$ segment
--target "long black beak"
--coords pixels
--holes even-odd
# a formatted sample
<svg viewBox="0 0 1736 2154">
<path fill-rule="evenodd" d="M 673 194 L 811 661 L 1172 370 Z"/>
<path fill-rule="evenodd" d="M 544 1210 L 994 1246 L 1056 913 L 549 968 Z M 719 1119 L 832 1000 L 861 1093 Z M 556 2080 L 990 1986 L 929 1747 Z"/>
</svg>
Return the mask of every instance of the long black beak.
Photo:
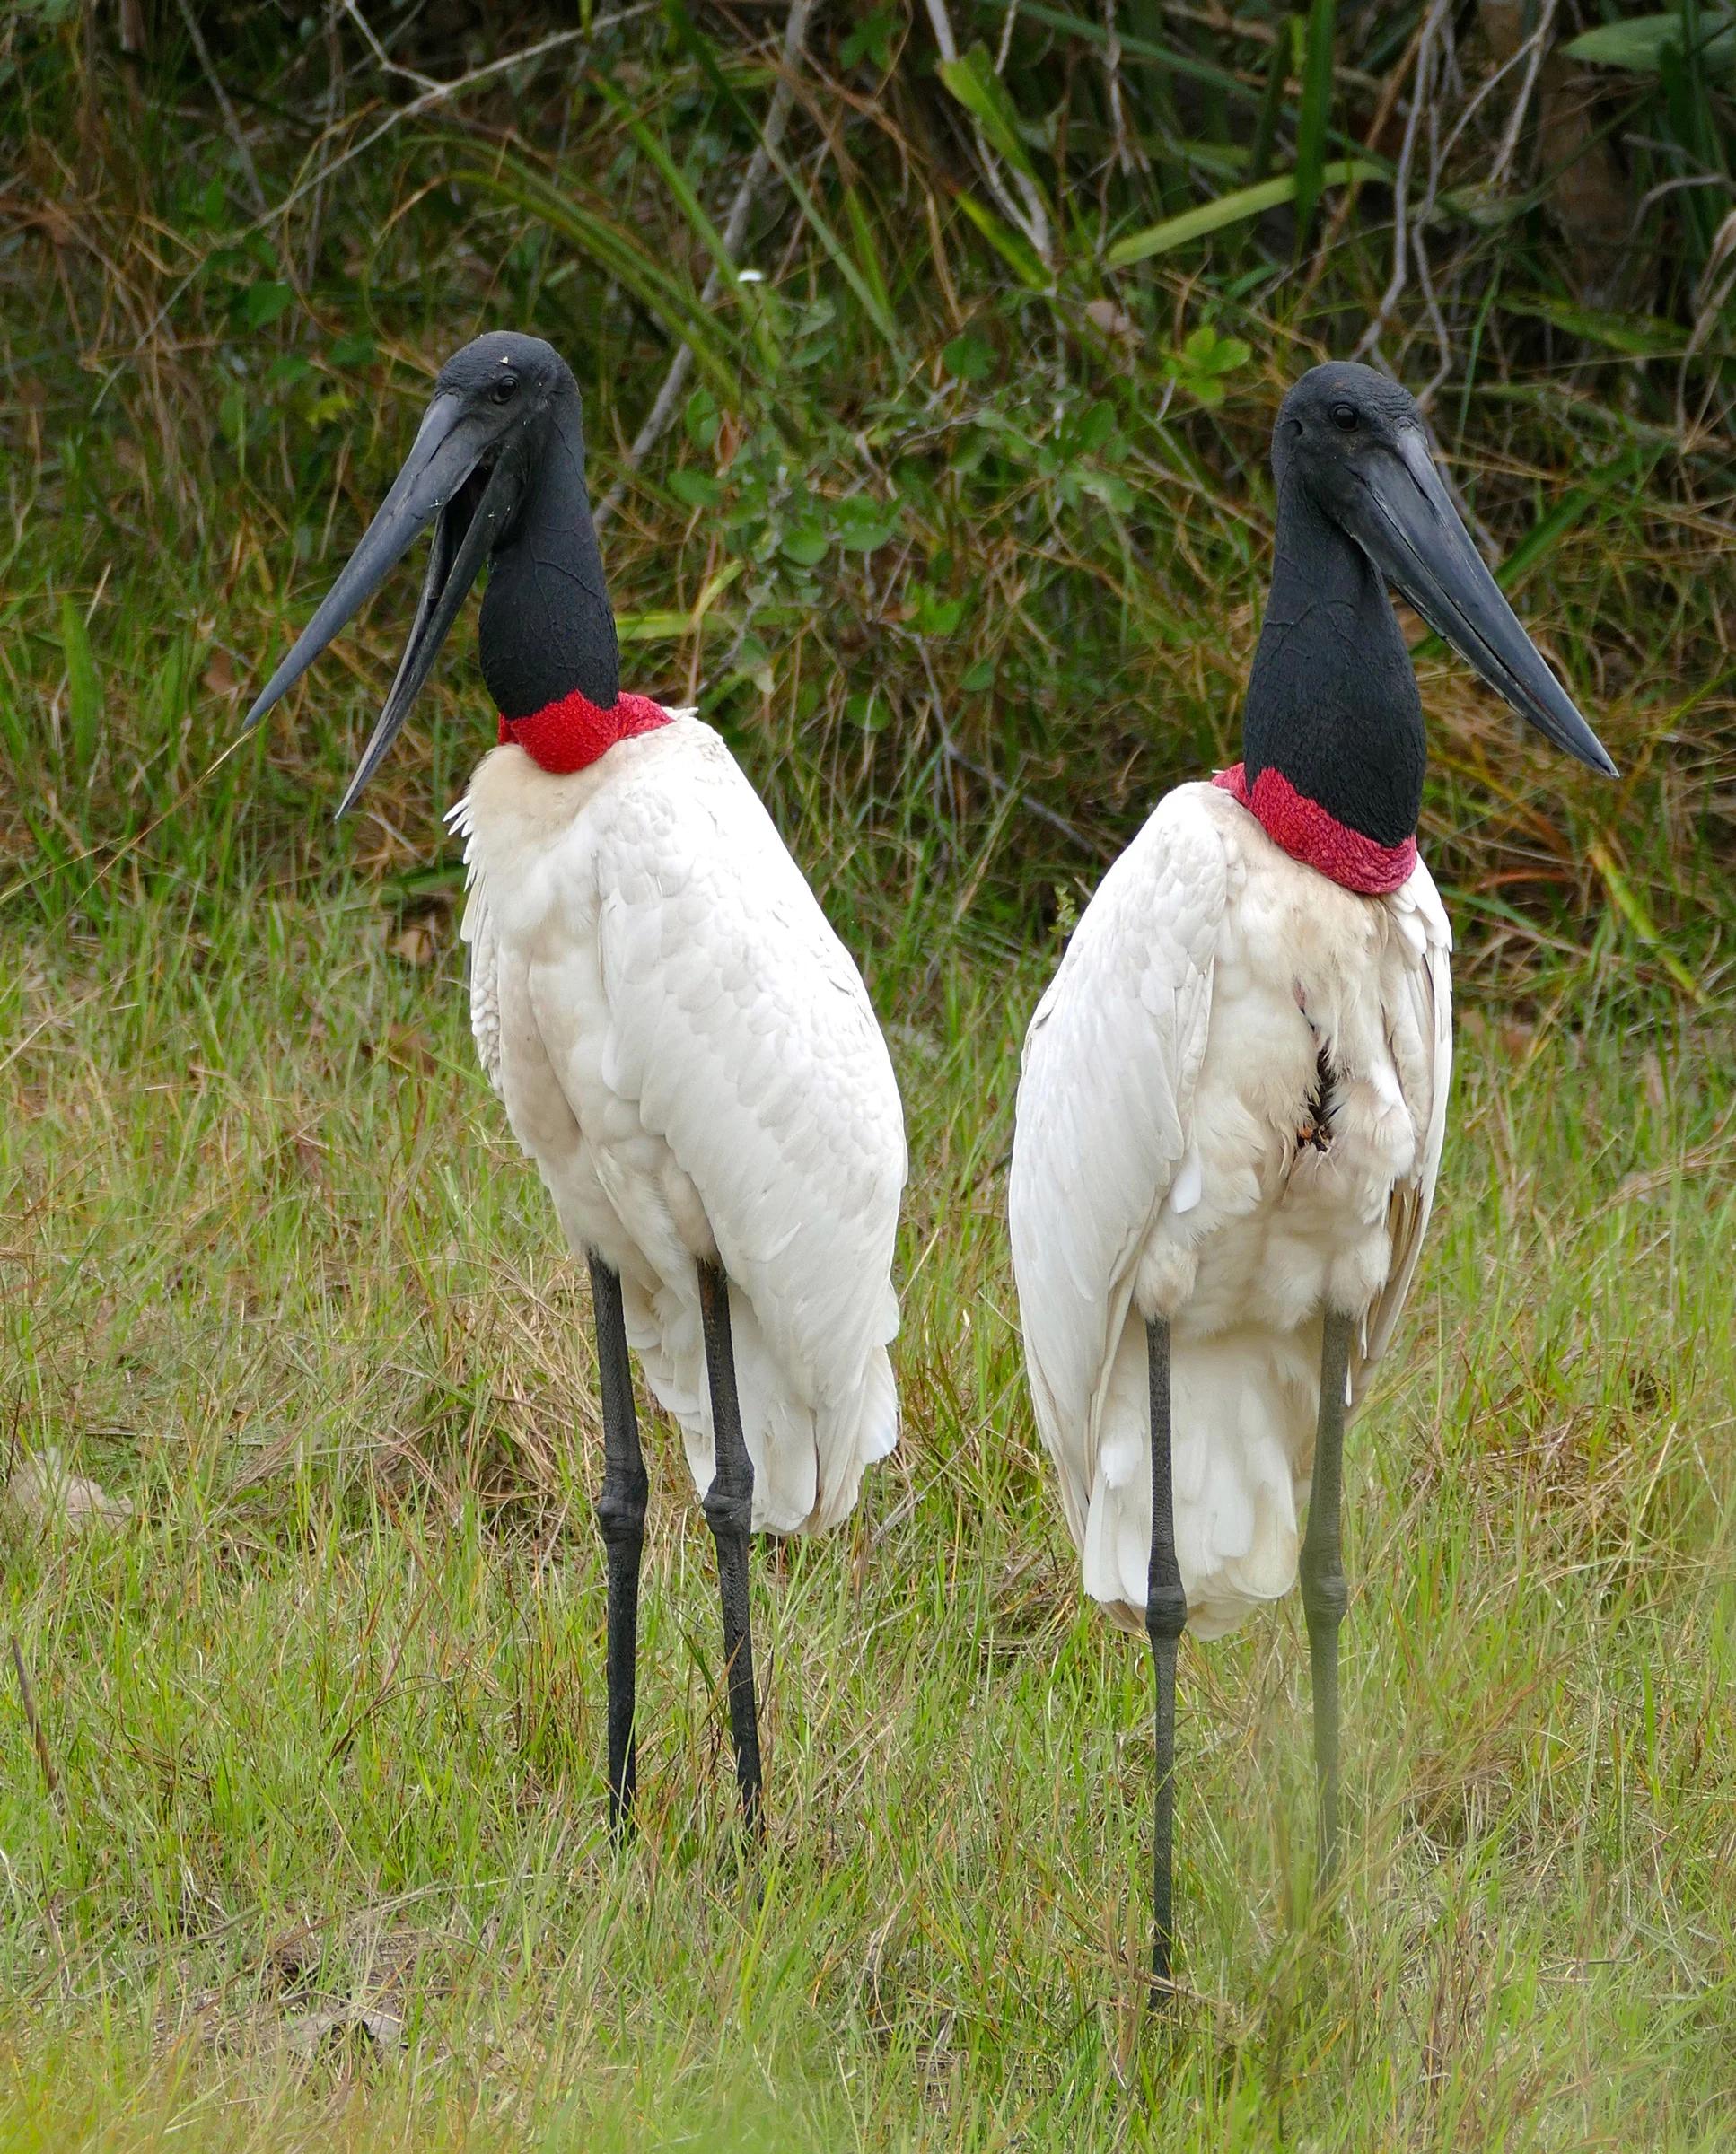
<svg viewBox="0 0 1736 2154">
<path fill-rule="evenodd" d="M 345 814 L 378 766 L 425 683 L 456 615 L 518 500 L 523 480 L 516 457 L 503 451 L 479 486 L 468 485 L 490 444 L 490 434 L 461 398 L 443 393 L 431 405 L 402 469 L 347 565 L 247 715 L 247 727 L 262 718 L 310 667 L 381 583 L 430 521 L 438 520 L 427 571 L 412 631 L 389 697 L 337 814 Z"/>
<path fill-rule="evenodd" d="M 1618 775 L 1615 765 L 1525 632 L 1482 559 L 1451 503 L 1419 429 L 1401 429 L 1398 456 L 1381 456 L 1356 473 L 1359 483 L 1345 518 L 1346 525 L 1386 578 L 1415 609 L 1515 710 L 1567 753 L 1605 775 Z"/>
</svg>

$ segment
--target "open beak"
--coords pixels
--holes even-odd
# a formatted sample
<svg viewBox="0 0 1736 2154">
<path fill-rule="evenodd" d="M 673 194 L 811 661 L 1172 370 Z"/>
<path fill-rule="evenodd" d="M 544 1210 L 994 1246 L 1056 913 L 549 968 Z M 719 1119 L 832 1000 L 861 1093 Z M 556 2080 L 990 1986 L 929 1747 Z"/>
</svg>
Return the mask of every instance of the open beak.
<svg viewBox="0 0 1736 2154">
<path fill-rule="evenodd" d="M 1474 546 L 1446 491 L 1420 430 L 1401 429 L 1398 457 L 1382 457 L 1357 474 L 1359 484 L 1344 521 L 1391 585 L 1516 711 L 1568 754 L 1605 775 L 1618 775 L 1615 765 L 1525 632 Z"/>
<path fill-rule="evenodd" d="M 380 764 L 425 683 L 460 609 L 522 491 L 519 460 L 504 451 L 485 473 L 482 461 L 495 436 L 457 395 L 442 394 L 431 404 L 403 468 L 346 567 L 247 715 L 250 728 L 266 714 L 310 667 L 381 583 L 430 521 L 437 522 L 428 567 L 409 640 L 382 712 L 337 813 L 345 814 Z"/>
</svg>

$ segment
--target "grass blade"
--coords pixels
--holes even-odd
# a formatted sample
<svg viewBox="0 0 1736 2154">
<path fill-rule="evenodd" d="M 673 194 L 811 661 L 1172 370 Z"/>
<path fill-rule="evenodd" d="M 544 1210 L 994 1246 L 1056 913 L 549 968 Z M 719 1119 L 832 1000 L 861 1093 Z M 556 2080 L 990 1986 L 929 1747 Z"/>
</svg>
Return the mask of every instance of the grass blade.
<svg viewBox="0 0 1736 2154">
<path fill-rule="evenodd" d="M 1595 482 L 1570 490 L 1548 514 L 1543 516 L 1506 556 L 1495 574 L 1498 583 L 1511 594 L 1530 570 L 1580 523 L 1593 504 L 1618 496 L 1631 500 L 1635 480 L 1658 462 L 1659 450 L 1640 444 L 1621 454 L 1598 473 Z"/>
<path fill-rule="evenodd" d="M 1696 1005 L 1704 1003 L 1705 994 L 1688 967 L 1662 938 L 1640 896 L 1617 865 L 1606 845 L 1596 841 L 1588 847 L 1589 856 L 1602 880 L 1613 905 L 1644 946 L 1651 950 L 1671 979 Z"/>
<path fill-rule="evenodd" d="M 888 306 L 882 303 L 822 213 L 813 197 L 781 150 L 762 140 L 762 144 L 803 217 L 891 352 L 903 363 L 905 356 L 904 340 Z"/>
<path fill-rule="evenodd" d="M 701 306 L 698 293 L 688 281 L 676 278 L 657 263 L 638 241 L 613 219 L 588 206 L 578 195 L 563 191 L 520 160 L 504 155 L 494 167 L 465 167 L 452 173 L 452 185 L 493 195 L 556 232 L 620 282 L 671 335 L 692 349 L 695 363 L 731 409 L 741 409 L 746 399 L 741 381 L 714 314 Z"/>
<path fill-rule="evenodd" d="M 71 759 L 80 780 L 87 783 L 95 763 L 101 703 L 101 686 L 84 617 L 75 600 L 69 595 L 62 598 L 60 617 L 62 650 L 66 668 L 70 726 Z"/>
<path fill-rule="evenodd" d="M 1018 115 L 984 45 L 978 43 L 960 59 L 941 63 L 936 72 L 951 95 L 975 119 L 993 149 L 1012 167 L 1035 184 L 1039 179 L 1018 130 Z"/>
<path fill-rule="evenodd" d="M 688 178 L 663 144 L 614 84 L 601 76 L 594 78 L 601 94 L 620 113 L 635 143 L 655 167 L 695 232 L 712 258 L 721 278 L 743 305 L 765 372 L 773 381 L 781 375 L 783 357 L 763 304 L 750 303 L 722 234 L 707 214 Z"/>
<path fill-rule="evenodd" d="M 1335 0 L 1311 0 L 1300 98 L 1295 168 L 1296 184 L 1295 198 L 1298 246 L 1306 241 L 1325 182 L 1326 153 L 1333 92 L 1333 48 L 1336 11 Z"/>
<path fill-rule="evenodd" d="M 1249 183 L 1257 185 L 1267 178 L 1270 170 L 1295 40 L 1295 25 L 1301 18 L 1286 17 L 1274 44 L 1265 92 L 1259 110 L 1247 170 Z"/>
<path fill-rule="evenodd" d="M 1299 197 L 1299 176 L 1293 172 L 1219 196 L 1211 201 L 1116 241 L 1104 258 L 1110 268 L 1124 268 L 1260 215 Z M 1325 165 L 1320 175 L 1320 189 L 1383 177 L 1383 166 L 1365 159 L 1345 159 Z"/>
<path fill-rule="evenodd" d="M 961 193 L 958 198 L 960 209 L 987 240 L 1025 285 L 1034 290 L 1047 290 L 1052 280 L 1039 256 L 1027 240 L 974 197 Z"/>
</svg>

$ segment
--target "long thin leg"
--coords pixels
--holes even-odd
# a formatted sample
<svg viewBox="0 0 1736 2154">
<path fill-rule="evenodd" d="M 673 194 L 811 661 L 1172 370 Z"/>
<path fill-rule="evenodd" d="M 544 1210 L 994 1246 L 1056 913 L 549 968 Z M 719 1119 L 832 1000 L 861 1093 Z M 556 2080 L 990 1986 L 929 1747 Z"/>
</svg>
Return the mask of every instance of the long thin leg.
<svg viewBox="0 0 1736 2154">
<path fill-rule="evenodd" d="M 746 1819 L 751 1832 L 763 1833 L 762 1782 L 749 1604 L 749 1554 L 753 1471 L 742 1432 L 734 1369 L 727 1281 L 720 1265 L 703 1264 L 699 1267 L 701 1305 L 715 1439 L 715 1476 L 702 1503 L 716 1545 L 731 1722 L 737 1773 Z"/>
<path fill-rule="evenodd" d="M 1340 1854 L 1338 1637 L 1347 1602 L 1347 1585 L 1343 1572 L 1340 1522 L 1343 1435 L 1346 1412 L 1346 1381 L 1354 1319 L 1328 1309 L 1324 1322 L 1319 1420 L 1309 1516 L 1299 1566 L 1311 1651 L 1315 1753 L 1319 1790 L 1318 1855 L 1320 1882 L 1326 1884 L 1335 1874 Z"/>
<path fill-rule="evenodd" d="M 1146 1623 L 1154 1662 L 1156 1778 L 1153 1845 L 1153 1995 L 1167 1990 L 1170 1983 L 1173 1940 L 1172 1896 L 1173 1788 L 1176 1668 L 1179 1639 L 1187 1621 L 1187 1606 L 1175 1549 L 1171 1476 L 1170 1341 L 1168 1320 L 1155 1318 L 1147 1323 L 1152 1477 L 1152 1539 L 1147 1586 Z"/>
<path fill-rule="evenodd" d="M 609 1823 L 618 1840 L 628 1832 L 636 1786 L 635 1712 L 638 1598 L 648 1487 L 639 1441 L 618 1274 L 594 1251 L 590 1259 L 604 1430 L 605 1473 L 596 1511 L 606 1550 L 608 1608 L 607 1662 Z"/>
</svg>

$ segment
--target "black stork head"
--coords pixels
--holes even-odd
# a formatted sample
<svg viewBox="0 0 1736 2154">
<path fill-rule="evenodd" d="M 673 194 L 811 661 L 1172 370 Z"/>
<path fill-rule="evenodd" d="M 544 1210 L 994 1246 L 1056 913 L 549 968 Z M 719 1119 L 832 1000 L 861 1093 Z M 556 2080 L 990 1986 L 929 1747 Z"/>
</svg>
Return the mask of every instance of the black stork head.
<svg viewBox="0 0 1736 2154">
<path fill-rule="evenodd" d="M 1313 367 L 1291 390 L 1280 410 L 1272 452 L 1279 495 L 1278 547 L 1303 556 L 1288 565 L 1308 575 L 1311 541 L 1318 550 L 1322 525 L 1347 536 L 1376 571 L 1512 707 L 1569 755 L 1606 775 L 1617 775 L 1614 764 L 1519 622 L 1470 538 L 1436 469 L 1420 414 L 1409 395 L 1396 383 L 1361 363 L 1340 362 Z"/>
<path fill-rule="evenodd" d="M 337 813 L 345 814 L 377 767 L 408 714 L 486 560 L 495 565 L 483 611 L 482 658 L 485 676 L 503 711 L 515 715 L 577 686 L 607 708 L 618 694 L 615 636 L 586 495 L 580 392 L 570 369 L 548 343 L 523 334 L 491 331 L 462 348 L 445 363 L 407 460 L 347 565 L 250 710 L 249 726 L 267 714 L 375 591 L 425 526 L 435 525 L 426 574 L 410 636 L 383 710 Z"/>
</svg>

